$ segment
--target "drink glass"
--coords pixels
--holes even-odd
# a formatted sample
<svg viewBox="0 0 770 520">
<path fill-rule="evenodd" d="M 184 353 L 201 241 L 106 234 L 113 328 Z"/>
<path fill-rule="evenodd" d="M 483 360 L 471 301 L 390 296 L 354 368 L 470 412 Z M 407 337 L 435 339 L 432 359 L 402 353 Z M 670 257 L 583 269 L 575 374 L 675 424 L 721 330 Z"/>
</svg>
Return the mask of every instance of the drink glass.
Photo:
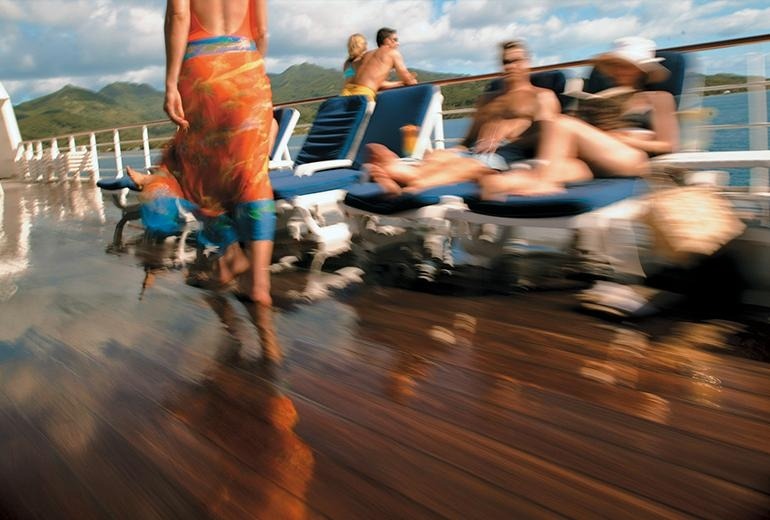
<svg viewBox="0 0 770 520">
<path fill-rule="evenodd" d="M 414 153 L 417 141 L 419 131 L 419 127 L 415 125 L 406 125 L 401 127 L 402 141 L 402 155 L 409 158 Z"/>
</svg>

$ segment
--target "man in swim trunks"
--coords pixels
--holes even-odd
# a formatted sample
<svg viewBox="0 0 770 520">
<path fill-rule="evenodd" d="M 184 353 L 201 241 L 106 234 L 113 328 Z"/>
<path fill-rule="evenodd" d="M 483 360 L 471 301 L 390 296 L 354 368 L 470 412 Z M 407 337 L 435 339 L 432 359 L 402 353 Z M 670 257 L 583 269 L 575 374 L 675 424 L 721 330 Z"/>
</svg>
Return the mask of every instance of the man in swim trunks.
<svg viewBox="0 0 770 520">
<path fill-rule="evenodd" d="M 382 88 L 391 88 L 406 85 L 412 85 L 417 83 L 416 77 L 406 69 L 402 56 L 399 50 L 399 40 L 396 30 L 388 28 L 381 28 L 377 33 L 377 38 L 378 49 L 366 52 L 362 57 L 355 76 L 351 82 L 346 84 L 341 93 L 342 96 L 363 95 L 373 102 L 377 91 Z M 393 69 L 401 81 L 387 81 L 388 76 Z"/>
<path fill-rule="evenodd" d="M 529 53 L 522 41 L 514 40 L 502 43 L 503 87 L 501 91 L 486 94 L 481 97 L 470 129 L 460 148 L 447 150 L 435 150 L 426 154 L 423 161 L 417 164 L 400 161 L 399 156 L 380 144 L 368 144 L 369 161 L 366 165 L 373 179 L 391 193 L 398 193 L 402 190 L 417 191 L 431 187 L 478 179 L 487 174 L 508 170 L 510 163 L 534 158 L 542 141 L 546 139 L 551 122 L 560 114 L 560 105 L 554 93 L 550 90 L 534 86 L 530 80 Z"/>
</svg>

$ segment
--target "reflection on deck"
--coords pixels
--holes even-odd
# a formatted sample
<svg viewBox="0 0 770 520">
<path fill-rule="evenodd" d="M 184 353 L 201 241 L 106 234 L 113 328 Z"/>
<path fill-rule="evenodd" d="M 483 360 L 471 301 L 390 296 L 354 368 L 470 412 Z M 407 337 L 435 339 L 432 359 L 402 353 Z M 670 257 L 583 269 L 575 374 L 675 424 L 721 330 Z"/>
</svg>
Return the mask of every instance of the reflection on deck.
<svg viewBox="0 0 770 520">
<path fill-rule="evenodd" d="M 357 284 L 311 304 L 290 299 L 306 285 L 306 272 L 285 272 L 274 276 L 275 311 L 267 315 L 233 298 L 186 286 L 179 271 L 161 272 L 140 301 L 143 267 L 134 255 L 105 255 L 118 214 L 92 187 L 6 184 L 0 243 L 0 274 L 4 297 L 0 307 L 0 517 L 131 518 L 402 518 L 659 517 L 756 518 L 770 512 L 770 367 L 767 363 L 767 319 L 657 318 L 635 325 L 610 323 L 575 311 L 575 300 L 570 292 L 547 292 L 510 296 L 452 296 Z M 263 341 L 278 342 L 286 359 L 280 368 L 261 362 Z"/>
</svg>

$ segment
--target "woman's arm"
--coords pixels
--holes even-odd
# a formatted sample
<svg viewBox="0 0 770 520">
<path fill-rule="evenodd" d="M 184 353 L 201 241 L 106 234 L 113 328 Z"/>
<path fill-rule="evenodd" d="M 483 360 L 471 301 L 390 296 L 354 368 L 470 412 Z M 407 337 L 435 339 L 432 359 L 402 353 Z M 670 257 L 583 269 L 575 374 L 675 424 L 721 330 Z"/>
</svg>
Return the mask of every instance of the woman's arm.
<svg viewBox="0 0 770 520">
<path fill-rule="evenodd" d="M 189 124 L 185 118 L 181 98 L 178 89 L 178 81 L 189 31 L 190 17 L 190 0 L 167 0 L 164 31 L 166 55 L 166 68 L 165 89 L 164 110 L 172 121 L 183 128 L 187 128 Z"/>
<path fill-rule="evenodd" d="M 255 26 L 252 28 L 258 50 L 263 57 L 267 56 L 268 44 L 268 19 L 267 0 L 251 0 L 255 3 L 253 4 L 254 12 L 254 20 Z"/>
<path fill-rule="evenodd" d="M 613 133 L 614 136 L 626 144 L 653 155 L 657 155 L 674 152 L 679 148 L 679 131 L 675 111 L 675 102 L 673 97 L 669 92 L 656 91 L 646 93 L 647 99 L 652 108 L 652 129 L 655 136 L 651 139 L 642 136 L 635 136 L 633 132 L 627 133 Z"/>
</svg>

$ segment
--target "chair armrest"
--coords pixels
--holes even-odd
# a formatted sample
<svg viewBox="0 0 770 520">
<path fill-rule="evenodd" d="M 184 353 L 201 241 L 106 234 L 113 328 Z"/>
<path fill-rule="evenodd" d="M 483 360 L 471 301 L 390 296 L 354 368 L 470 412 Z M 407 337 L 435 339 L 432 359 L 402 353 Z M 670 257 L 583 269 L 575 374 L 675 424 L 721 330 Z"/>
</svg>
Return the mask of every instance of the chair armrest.
<svg viewBox="0 0 770 520">
<path fill-rule="evenodd" d="M 341 168 L 347 168 L 352 166 L 352 161 L 348 159 L 341 159 L 339 160 L 332 160 L 303 164 L 296 167 L 294 171 L 294 176 L 308 176 L 318 171 Z"/>
<path fill-rule="evenodd" d="M 275 159 L 269 161 L 269 170 L 273 170 L 282 169 L 292 168 L 294 164 L 292 160 Z"/>
<path fill-rule="evenodd" d="M 731 151 L 709 152 L 683 152 L 667 154 L 655 157 L 651 160 L 655 163 L 681 166 L 691 168 L 739 168 L 762 167 L 770 167 L 770 150 L 753 150 L 749 151 Z"/>
</svg>

